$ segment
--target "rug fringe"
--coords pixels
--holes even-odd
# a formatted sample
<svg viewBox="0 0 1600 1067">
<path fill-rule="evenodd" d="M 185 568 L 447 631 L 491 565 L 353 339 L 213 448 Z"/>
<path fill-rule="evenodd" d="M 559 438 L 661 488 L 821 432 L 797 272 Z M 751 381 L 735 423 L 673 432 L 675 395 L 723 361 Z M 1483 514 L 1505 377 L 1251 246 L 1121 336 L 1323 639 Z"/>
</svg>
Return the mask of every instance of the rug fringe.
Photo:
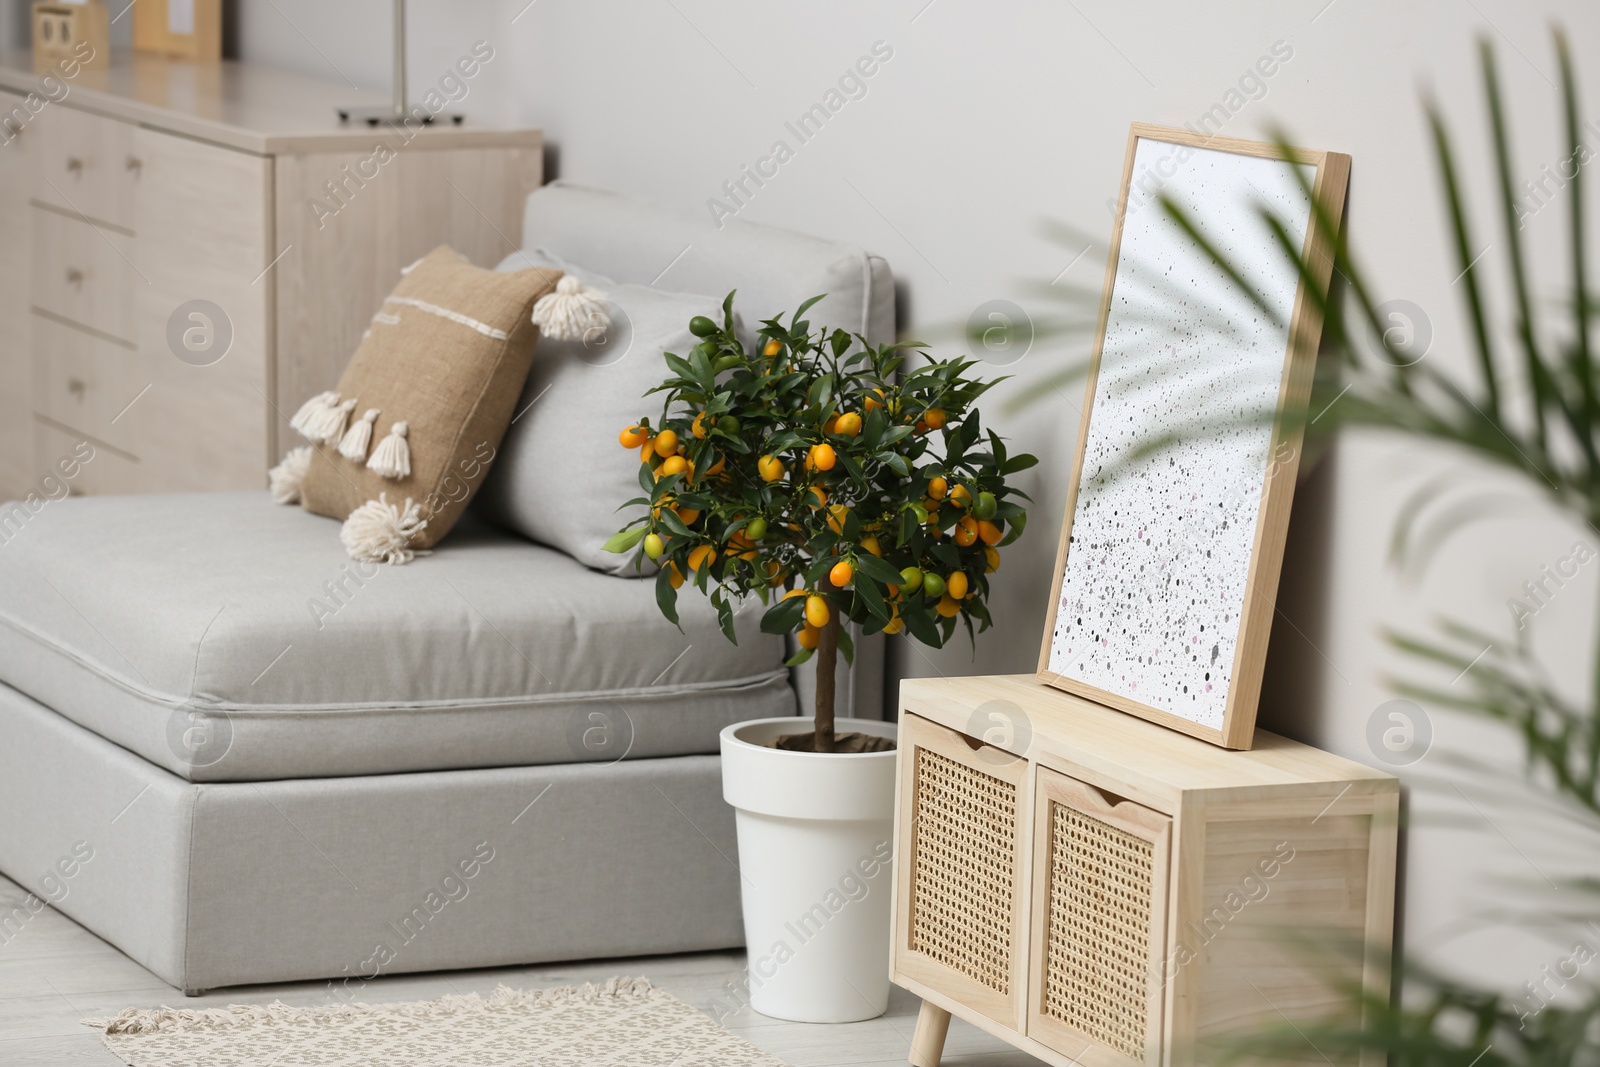
<svg viewBox="0 0 1600 1067">
<path fill-rule="evenodd" d="M 182 1031 L 198 1029 L 284 1024 L 310 1024 L 379 1016 L 419 1019 L 475 1013 L 508 1008 L 536 1007 L 624 998 L 645 999 L 655 992 L 648 978 L 618 976 L 599 984 L 545 989 L 518 990 L 500 984 L 487 999 L 476 993 L 447 995 L 432 1001 L 372 1005 L 364 1003 L 323 1007 L 295 1007 L 277 1001 L 266 1007 L 242 1004 L 210 1009 L 176 1009 L 164 1006 L 155 1010 L 129 1009 L 110 1019 L 89 1019 L 82 1022 L 108 1035 Z"/>
</svg>

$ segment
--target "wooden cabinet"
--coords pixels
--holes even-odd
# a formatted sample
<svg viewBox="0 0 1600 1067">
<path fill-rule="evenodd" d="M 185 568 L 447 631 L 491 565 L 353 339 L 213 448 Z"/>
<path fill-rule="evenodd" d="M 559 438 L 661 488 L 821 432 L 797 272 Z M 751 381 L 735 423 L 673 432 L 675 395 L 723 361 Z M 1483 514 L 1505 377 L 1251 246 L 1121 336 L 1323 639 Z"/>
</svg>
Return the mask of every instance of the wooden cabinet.
<svg viewBox="0 0 1600 1067">
<path fill-rule="evenodd" d="M 1259 730 L 1251 752 L 1228 751 L 1019 677 L 905 680 L 901 689 L 893 980 L 925 999 L 911 1057 L 914 1064 L 936 1065 L 951 1012 L 1058 1067 L 1174 1067 L 1211 1061 L 1214 1047 L 1265 1023 L 1322 1019 L 1348 1009 L 1348 985 L 1386 996 L 1392 934 L 1398 782 L 1381 772 Z"/>
<path fill-rule="evenodd" d="M 160 57 L 115 55 L 110 70 L 79 72 L 58 102 L 23 101 L 38 81 L 27 54 L 0 54 L 0 252 L 0 500 L 24 495 L 82 440 L 93 444 L 96 457 L 71 479 L 72 492 L 145 492 L 262 487 L 267 470 L 293 442 L 286 420 L 308 396 L 335 384 L 371 317 L 406 265 L 440 244 L 450 244 L 476 263 L 491 266 L 519 245 L 523 201 L 541 179 L 539 131 L 443 127 L 401 131 L 339 126 L 333 105 L 352 101 L 348 88 L 241 63 L 192 63 Z"/>
</svg>

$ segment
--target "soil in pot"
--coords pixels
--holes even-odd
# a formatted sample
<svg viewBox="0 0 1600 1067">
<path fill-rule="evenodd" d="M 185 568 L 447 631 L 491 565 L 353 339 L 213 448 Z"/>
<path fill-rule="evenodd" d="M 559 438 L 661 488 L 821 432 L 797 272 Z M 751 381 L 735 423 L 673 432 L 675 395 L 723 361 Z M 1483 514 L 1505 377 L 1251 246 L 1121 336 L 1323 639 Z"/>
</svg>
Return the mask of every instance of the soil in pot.
<svg viewBox="0 0 1600 1067">
<path fill-rule="evenodd" d="M 893 739 L 868 735 L 857 732 L 835 733 L 833 747 L 825 751 L 837 754 L 853 754 L 889 751 L 896 747 Z M 813 732 L 785 735 L 770 743 L 770 747 L 791 751 L 814 752 L 820 751 L 816 746 L 817 734 Z"/>
</svg>

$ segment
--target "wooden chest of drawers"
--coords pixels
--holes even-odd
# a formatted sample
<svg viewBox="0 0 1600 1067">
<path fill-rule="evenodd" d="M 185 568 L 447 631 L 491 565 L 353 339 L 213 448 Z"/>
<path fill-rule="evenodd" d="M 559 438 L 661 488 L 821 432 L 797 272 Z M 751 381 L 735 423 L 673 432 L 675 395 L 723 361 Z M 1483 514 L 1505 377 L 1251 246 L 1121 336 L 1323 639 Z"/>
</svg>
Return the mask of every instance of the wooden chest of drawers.
<svg viewBox="0 0 1600 1067">
<path fill-rule="evenodd" d="M 446 242 L 481 265 L 491 265 L 516 247 L 524 199 L 541 180 L 539 131 L 460 128 L 417 129 L 408 135 L 338 125 L 333 105 L 352 102 L 348 88 L 234 62 L 199 64 L 148 56 L 116 56 L 109 71 L 81 70 L 46 102 L 27 54 L 4 54 L 0 64 L 0 500 L 27 495 L 82 440 L 93 444 L 94 456 L 70 481 L 71 492 L 140 492 L 262 487 L 266 470 L 294 442 L 286 420 L 309 394 L 332 387 L 401 267 Z M 372 163 L 380 142 L 393 151 Z"/>
<path fill-rule="evenodd" d="M 1346 1007 L 1346 984 L 1381 998 L 1388 991 L 1399 783 L 1381 772 L 1261 731 L 1251 752 L 1228 751 L 1019 677 L 905 680 L 901 687 L 892 980 L 925 998 L 910 1062 L 935 1066 L 951 1012 L 1059 1067 L 1169 1067 L 1214 1061 L 1215 1045 L 1263 1024 L 1324 1018 Z"/>
</svg>

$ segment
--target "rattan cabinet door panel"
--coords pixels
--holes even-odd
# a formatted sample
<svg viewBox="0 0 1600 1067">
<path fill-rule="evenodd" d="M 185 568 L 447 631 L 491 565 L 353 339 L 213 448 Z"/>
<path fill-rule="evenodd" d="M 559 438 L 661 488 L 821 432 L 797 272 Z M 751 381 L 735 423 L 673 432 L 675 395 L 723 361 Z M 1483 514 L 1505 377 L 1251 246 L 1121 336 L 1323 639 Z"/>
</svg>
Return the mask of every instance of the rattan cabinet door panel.
<svg viewBox="0 0 1600 1067">
<path fill-rule="evenodd" d="M 1153 1067 L 1161 1062 L 1163 987 L 1161 979 L 1169 885 L 1170 817 L 1105 793 L 1073 778 L 1040 768 L 1033 803 L 1032 901 L 1027 1035 L 1091 1067 Z"/>
<path fill-rule="evenodd" d="M 1022 961 L 1026 899 L 1021 868 L 1028 823 L 1023 809 L 1028 762 L 1019 757 L 908 713 L 902 721 L 898 837 L 895 961 L 897 972 L 916 979 L 1005 1026 L 1020 1026 L 1020 999 L 1024 981 Z"/>
</svg>

